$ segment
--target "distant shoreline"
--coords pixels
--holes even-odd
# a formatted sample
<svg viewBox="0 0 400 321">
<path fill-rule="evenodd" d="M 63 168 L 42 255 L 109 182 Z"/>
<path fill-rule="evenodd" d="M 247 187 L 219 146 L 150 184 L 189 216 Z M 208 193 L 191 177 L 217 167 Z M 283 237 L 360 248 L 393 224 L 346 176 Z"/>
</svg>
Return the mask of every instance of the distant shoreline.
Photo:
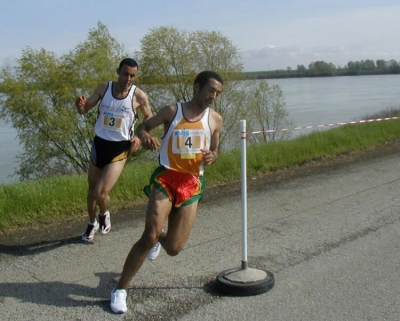
<svg viewBox="0 0 400 321">
<path fill-rule="evenodd" d="M 256 80 L 265 79 L 271 79 L 294 78 L 306 78 L 329 77 L 352 76 L 387 75 L 396 75 L 400 73 L 380 72 L 368 72 L 368 71 L 356 73 L 347 71 L 341 71 L 334 74 L 317 74 L 307 73 L 295 71 L 279 70 L 273 71 L 264 71 L 244 72 L 245 80 L 258 79 Z"/>
</svg>

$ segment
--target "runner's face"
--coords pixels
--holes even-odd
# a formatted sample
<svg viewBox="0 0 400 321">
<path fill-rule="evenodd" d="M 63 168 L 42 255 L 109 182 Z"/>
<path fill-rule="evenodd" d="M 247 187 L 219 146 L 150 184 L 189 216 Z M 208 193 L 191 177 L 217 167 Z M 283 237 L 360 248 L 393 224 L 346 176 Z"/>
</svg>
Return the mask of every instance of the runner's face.
<svg viewBox="0 0 400 321">
<path fill-rule="evenodd" d="M 136 67 L 132 67 L 125 65 L 123 65 L 121 69 L 118 72 L 118 82 L 121 88 L 129 89 L 138 73 L 138 68 Z"/>
<path fill-rule="evenodd" d="M 197 92 L 198 100 L 202 105 L 206 108 L 210 106 L 216 101 L 217 97 L 221 94 L 223 86 L 221 83 L 216 80 L 212 78 L 208 80 L 208 82 L 201 90 Z"/>
</svg>

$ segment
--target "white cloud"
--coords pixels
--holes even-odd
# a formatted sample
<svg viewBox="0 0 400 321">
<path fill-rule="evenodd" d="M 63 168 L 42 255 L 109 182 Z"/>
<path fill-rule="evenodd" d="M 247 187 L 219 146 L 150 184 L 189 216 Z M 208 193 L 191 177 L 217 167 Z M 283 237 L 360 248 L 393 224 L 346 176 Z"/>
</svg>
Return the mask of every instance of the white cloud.
<svg viewBox="0 0 400 321">
<path fill-rule="evenodd" d="M 358 7 L 348 8 L 347 10 L 337 11 L 331 14 L 327 11 L 323 14 L 314 16 L 306 15 L 299 15 L 286 20 L 275 26 L 268 26 L 268 44 L 258 49 L 246 47 L 242 44 L 242 55 L 245 69 L 250 71 L 259 70 L 295 68 L 301 64 L 306 66 L 313 61 L 321 60 L 342 66 L 351 61 L 383 59 L 387 60 L 391 59 L 400 60 L 397 40 L 400 29 L 398 22 L 400 11 L 400 5 L 368 7 L 362 8 Z"/>
<path fill-rule="evenodd" d="M 296 69 L 298 65 L 303 65 L 307 67 L 312 62 L 322 60 L 329 63 L 333 63 L 337 67 L 346 65 L 350 61 L 359 61 L 369 59 L 373 60 L 382 59 L 387 60 L 394 59 L 400 61 L 400 51 L 395 51 L 385 52 L 378 50 L 361 50 L 357 47 L 348 48 L 343 46 L 309 47 L 302 47 L 295 47 L 271 48 L 265 47 L 254 50 L 246 50 L 241 52 L 245 71 L 258 71 L 282 69 L 289 67 Z"/>
<path fill-rule="evenodd" d="M 111 2 L 94 8 L 83 1 L 71 0 L 61 5 L 54 5 L 46 1 L 31 3 L 21 7 L 10 0 L 0 13 L 0 28 L 8 31 L 0 35 L 1 44 L 0 57 L 2 65 L 9 55 L 19 57 L 23 48 L 30 46 L 35 49 L 44 48 L 57 54 L 66 53 L 86 38 L 89 29 L 96 27 L 97 21 L 101 21 L 107 25 L 112 36 L 125 45 L 129 52 L 139 47 L 141 38 L 153 28 L 160 26 L 173 26 L 179 29 L 194 30 L 216 30 L 232 40 L 233 44 L 240 48 L 246 70 L 285 69 L 289 66 L 295 68 L 300 64 L 307 65 L 317 59 L 342 65 L 351 60 L 372 59 L 399 59 L 399 48 L 398 44 L 400 5 L 393 0 L 378 1 L 374 0 L 328 1 L 279 1 L 272 2 L 263 0 L 235 1 L 216 1 L 206 0 L 207 6 L 203 2 L 191 3 L 182 1 L 179 5 L 171 7 L 161 0 L 157 0 L 157 6 L 148 2 L 138 2 L 138 10 L 142 12 L 155 8 L 150 16 L 143 15 L 135 16 L 133 23 L 126 23 L 132 19 L 131 11 L 119 11 L 115 13 L 111 10 L 115 3 Z M 44 13 L 48 13 L 49 5 L 53 15 L 48 19 L 41 19 Z M 208 15 L 208 21 L 204 24 L 204 16 L 198 13 L 205 11 Z M 72 6 L 78 6 L 79 10 L 64 10 Z M 129 0 L 115 0 L 126 5 Z M 50 25 L 52 32 L 47 32 Z M 95 13 L 88 16 L 87 12 Z"/>
<path fill-rule="evenodd" d="M 269 49 L 273 49 L 277 47 L 277 46 L 272 44 L 268 44 L 264 46 L 259 49 L 265 49 L 263 48 Z"/>
</svg>

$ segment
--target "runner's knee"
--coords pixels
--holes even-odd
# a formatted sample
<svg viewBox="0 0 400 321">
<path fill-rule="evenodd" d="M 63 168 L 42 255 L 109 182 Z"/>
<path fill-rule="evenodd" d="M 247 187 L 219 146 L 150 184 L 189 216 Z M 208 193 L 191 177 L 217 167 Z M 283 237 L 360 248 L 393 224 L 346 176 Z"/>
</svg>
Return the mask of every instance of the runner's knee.
<svg viewBox="0 0 400 321">
<path fill-rule="evenodd" d="M 143 248 L 150 249 L 158 242 L 158 236 L 156 232 L 146 231 L 145 231 L 142 236 L 140 240 L 140 242 Z"/>
<path fill-rule="evenodd" d="M 183 248 L 183 245 L 177 244 L 178 243 L 170 244 L 167 241 L 164 245 L 164 248 L 167 254 L 171 256 L 174 256 L 178 255 Z"/>
<path fill-rule="evenodd" d="M 94 193 L 95 198 L 98 203 L 102 203 L 107 200 L 108 194 L 106 191 L 102 190 L 96 190 Z"/>
</svg>

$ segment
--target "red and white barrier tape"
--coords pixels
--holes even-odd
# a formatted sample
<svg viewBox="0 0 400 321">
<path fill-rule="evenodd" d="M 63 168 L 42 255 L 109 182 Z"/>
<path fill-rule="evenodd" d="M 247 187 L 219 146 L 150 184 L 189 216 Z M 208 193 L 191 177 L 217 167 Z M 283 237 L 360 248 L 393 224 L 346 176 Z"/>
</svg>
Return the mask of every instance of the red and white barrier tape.
<svg viewBox="0 0 400 321">
<path fill-rule="evenodd" d="M 396 117 L 380 118 L 375 119 L 363 120 L 354 121 L 346 122 L 334 123 L 319 125 L 309 126 L 297 127 L 280 129 L 270 130 L 266 130 L 250 132 L 245 132 L 245 134 L 251 134 L 266 133 L 279 132 L 295 130 L 303 129 L 307 129 L 320 128 L 330 126 L 340 126 L 350 124 L 357 124 L 375 122 L 390 120 L 400 119 L 400 116 Z"/>
</svg>

